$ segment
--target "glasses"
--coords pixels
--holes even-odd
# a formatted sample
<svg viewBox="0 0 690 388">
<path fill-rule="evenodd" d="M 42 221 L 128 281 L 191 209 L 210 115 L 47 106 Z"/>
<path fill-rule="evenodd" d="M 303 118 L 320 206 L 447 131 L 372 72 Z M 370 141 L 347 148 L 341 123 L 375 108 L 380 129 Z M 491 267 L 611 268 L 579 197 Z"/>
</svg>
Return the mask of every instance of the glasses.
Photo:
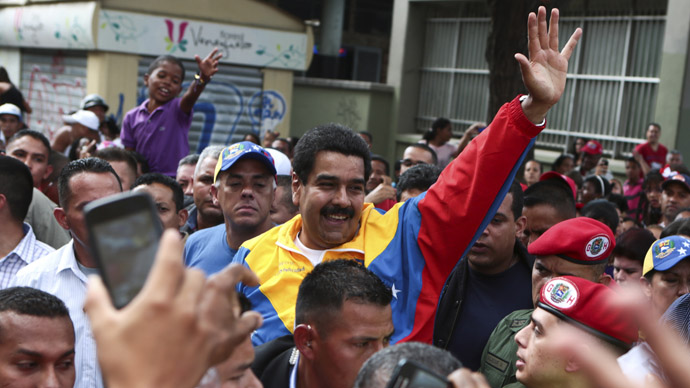
<svg viewBox="0 0 690 388">
<path fill-rule="evenodd" d="M 403 159 L 399 161 L 401 165 L 405 166 L 406 167 L 411 167 L 415 165 L 418 165 L 429 164 L 425 162 L 420 160 L 416 161 L 409 159 Z"/>
</svg>

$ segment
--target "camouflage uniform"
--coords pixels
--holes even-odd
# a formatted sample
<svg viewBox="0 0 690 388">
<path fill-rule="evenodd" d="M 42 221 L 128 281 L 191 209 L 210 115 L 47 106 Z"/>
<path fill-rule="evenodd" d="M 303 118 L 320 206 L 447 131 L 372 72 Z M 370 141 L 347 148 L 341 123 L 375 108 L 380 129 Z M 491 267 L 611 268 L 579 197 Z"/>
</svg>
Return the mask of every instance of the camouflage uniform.
<svg viewBox="0 0 690 388">
<path fill-rule="evenodd" d="M 510 384 L 511 388 L 524 387 L 515 379 L 518 346 L 515 341 L 515 335 L 530 323 L 530 319 L 533 309 L 527 309 L 525 310 L 518 310 L 510 314 L 501 320 L 492 333 L 482 354 L 481 365 L 479 370 L 486 378 L 492 388 L 501 388 Z"/>
</svg>

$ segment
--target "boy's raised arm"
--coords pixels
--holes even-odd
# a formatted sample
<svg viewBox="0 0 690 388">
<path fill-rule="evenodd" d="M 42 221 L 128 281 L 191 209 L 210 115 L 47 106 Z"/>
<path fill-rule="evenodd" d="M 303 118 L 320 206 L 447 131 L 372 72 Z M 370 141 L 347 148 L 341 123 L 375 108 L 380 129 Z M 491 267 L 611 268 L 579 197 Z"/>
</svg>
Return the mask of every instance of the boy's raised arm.
<svg viewBox="0 0 690 388">
<path fill-rule="evenodd" d="M 194 105 L 208 82 L 210 82 L 211 78 L 218 70 L 219 60 L 223 57 L 222 53 L 218 53 L 218 48 L 214 48 L 203 60 L 197 55 L 195 55 L 195 59 L 198 65 L 199 72 L 197 74 L 198 77 L 192 82 L 180 101 L 180 109 L 184 112 L 188 114 L 191 112 Z"/>
</svg>

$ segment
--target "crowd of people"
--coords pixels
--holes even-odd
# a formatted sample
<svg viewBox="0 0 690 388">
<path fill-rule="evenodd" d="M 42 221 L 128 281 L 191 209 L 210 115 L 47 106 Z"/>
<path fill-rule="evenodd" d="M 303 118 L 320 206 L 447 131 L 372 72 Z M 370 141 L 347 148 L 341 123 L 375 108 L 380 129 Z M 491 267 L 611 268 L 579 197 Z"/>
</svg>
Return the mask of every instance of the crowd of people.
<svg viewBox="0 0 690 388">
<path fill-rule="evenodd" d="M 152 62 L 144 79 L 150 97 L 126 114 L 121 128 L 106 116 L 109 106 L 99 95 L 88 95 L 50 139 L 22 124 L 30 109 L 4 73 L 0 72 L 0 92 L 10 91 L 14 102 L 0 104 L 0 130 L 4 155 L 0 155 L 0 370 L 0 381 L 11 386 L 93 387 L 385 387 L 411 365 L 455 387 L 585 387 L 690 386 L 690 180 L 680 154 L 659 144 L 661 126 L 650 123 L 646 139 L 625 162 L 626 181 L 615 180 L 599 141 L 577 138 L 572 153 L 560 155 L 545 172 L 546 163 L 524 159 L 545 124 L 546 114 L 563 94 L 569 59 L 583 31 L 577 29 L 559 52 L 557 9 L 552 12 L 548 29 L 545 8 L 528 18 L 529 56 L 515 54 L 528 94 L 505 104 L 488 126 L 480 122 L 467 128 L 458 144 L 452 143 L 452 122 L 439 117 L 419 143 L 410 144 L 395 164 L 371 152 L 374 136 L 336 124 L 318 126 L 296 140 L 270 131 L 262 137 L 252 133 L 233 145 L 210 145 L 197 155 L 189 155 L 188 133 L 196 101 L 219 68 L 217 49 L 197 61 L 195 80 L 183 93 L 184 66 L 177 58 L 163 55 Z M 100 277 L 84 218 L 84 207 L 90 202 L 129 190 L 151 196 L 165 232 L 144 289 L 126 306 L 116 310 Z"/>
</svg>

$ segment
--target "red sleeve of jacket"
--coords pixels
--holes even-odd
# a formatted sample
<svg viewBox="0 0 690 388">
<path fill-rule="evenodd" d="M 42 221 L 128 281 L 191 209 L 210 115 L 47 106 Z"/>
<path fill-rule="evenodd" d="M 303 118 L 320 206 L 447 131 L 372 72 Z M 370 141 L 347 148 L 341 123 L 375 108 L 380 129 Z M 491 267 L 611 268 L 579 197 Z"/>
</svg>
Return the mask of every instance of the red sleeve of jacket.
<svg viewBox="0 0 690 388">
<path fill-rule="evenodd" d="M 479 229 L 485 219 L 493 216 L 507 191 L 525 151 L 531 141 L 544 127 L 535 125 L 527 119 L 522 110 L 519 97 L 502 107 L 486 130 L 469 143 L 463 152 L 443 171 L 436 184 L 431 187 L 418 205 L 422 218 L 418 238 L 418 244 L 426 263 L 422 274 L 423 285 L 415 316 L 414 330 L 407 339 L 430 343 L 432 339 L 433 319 L 443 285 L 460 258 L 479 233 Z"/>
</svg>

